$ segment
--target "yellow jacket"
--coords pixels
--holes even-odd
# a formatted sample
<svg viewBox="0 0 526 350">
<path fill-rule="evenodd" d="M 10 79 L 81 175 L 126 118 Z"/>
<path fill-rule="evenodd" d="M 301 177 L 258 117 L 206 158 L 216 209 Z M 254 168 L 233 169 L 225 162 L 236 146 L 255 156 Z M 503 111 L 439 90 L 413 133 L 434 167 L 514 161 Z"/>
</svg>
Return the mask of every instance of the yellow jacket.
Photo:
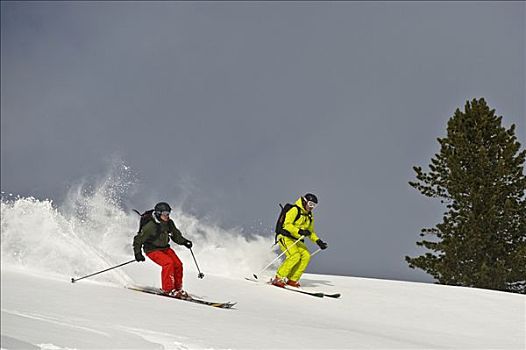
<svg viewBox="0 0 526 350">
<path fill-rule="evenodd" d="M 311 211 L 310 213 L 304 209 L 301 196 L 295 203 L 296 206 L 293 206 L 286 214 L 284 221 L 283 228 L 286 230 L 297 240 L 300 236 L 298 232 L 301 229 L 310 231 L 312 233 L 309 237 L 310 240 L 315 243 L 319 238 L 316 234 L 314 227 L 314 218 Z M 295 222 L 298 212 L 298 206 L 300 209 L 300 216 Z"/>
</svg>

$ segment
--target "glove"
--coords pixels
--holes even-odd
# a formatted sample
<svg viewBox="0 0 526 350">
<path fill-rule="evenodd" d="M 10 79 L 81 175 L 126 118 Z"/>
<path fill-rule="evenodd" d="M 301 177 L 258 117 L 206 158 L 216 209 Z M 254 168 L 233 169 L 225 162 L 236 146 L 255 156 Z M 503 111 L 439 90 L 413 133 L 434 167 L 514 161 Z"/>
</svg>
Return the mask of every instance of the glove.
<svg viewBox="0 0 526 350">
<path fill-rule="evenodd" d="M 308 237 L 311 235 L 311 232 L 307 230 L 301 229 L 298 232 L 298 234 L 303 236 Z"/>
<path fill-rule="evenodd" d="M 141 252 L 137 252 L 139 253 L 135 253 L 135 260 L 138 262 L 144 262 L 145 260 L 145 258 Z"/>
<path fill-rule="evenodd" d="M 187 240 L 182 244 L 189 249 L 191 249 L 193 245 L 191 241 L 189 240 Z"/>
<path fill-rule="evenodd" d="M 329 245 L 320 239 L 319 238 L 316 242 L 319 247 L 323 250 L 327 248 L 328 246 Z"/>
</svg>

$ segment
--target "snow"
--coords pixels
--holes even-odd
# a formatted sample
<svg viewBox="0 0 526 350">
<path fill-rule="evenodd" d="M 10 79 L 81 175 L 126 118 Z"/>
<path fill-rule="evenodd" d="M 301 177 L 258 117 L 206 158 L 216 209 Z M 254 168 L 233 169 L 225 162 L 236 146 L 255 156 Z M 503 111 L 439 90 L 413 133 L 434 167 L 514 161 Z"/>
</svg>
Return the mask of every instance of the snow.
<svg viewBox="0 0 526 350">
<path fill-rule="evenodd" d="M 142 293 L 124 288 L 127 283 L 160 287 L 160 268 L 150 261 L 133 263 L 74 283 L 70 280 L 132 260 L 131 242 L 137 228 L 137 214 L 120 208 L 119 193 L 122 189 L 118 175 L 86 191 L 74 188 L 65 202 L 59 207 L 51 201 L 32 198 L 1 198 L 1 349 L 526 349 L 526 296 L 510 293 L 418 283 L 339 276 L 306 274 L 301 281 L 305 289 L 342 293 L 340 299 L 318 298 L 288 291 L 264 284 L 247 281 L 243 278 L 257 272 L 261 279 L 269 279 L 276 266 L 258 272 L 278 255 L 272 248 L 273 234 L 250 234 L 235 229 L 226 230 L 186 214 L 176 207 L 173 217 L 181 231 L 194 242 L 193 252 L 205 277 L 200 279 L 190 252 L 185 247 L 173 247 L 185 266 L 184 286 L 191 294 L 215 301 L 236 301 L 235 309 L 225 310 Z"/>
<path fill-rule="evenodd" d="M 312 297 L 241 279 L 210 275 L 200 280 L 193 272 L 185 274 L 186 289 L 198 296 L 219 301 L 238 301 L 234 310 L 220 309 L 128 290 L 121 285 L 95 281 L 96 277 L 72 283 L 67 276 L 33 273 L 24 269 L 2 269 L 1 280 L 1 323 L 2 349 L 277 349 L 525 349 L 525 296 L 492 291 L 404 282 L 323 275 L 305 275 L 302 281 L 307 289 L 342 292 L 342 297 L 338 299 Z M 131 275 L 143 269 L 148 263 L 123 268 Z M 134 278 L 138 284 L 146 282 L 138 272 Z"/>
</svg>

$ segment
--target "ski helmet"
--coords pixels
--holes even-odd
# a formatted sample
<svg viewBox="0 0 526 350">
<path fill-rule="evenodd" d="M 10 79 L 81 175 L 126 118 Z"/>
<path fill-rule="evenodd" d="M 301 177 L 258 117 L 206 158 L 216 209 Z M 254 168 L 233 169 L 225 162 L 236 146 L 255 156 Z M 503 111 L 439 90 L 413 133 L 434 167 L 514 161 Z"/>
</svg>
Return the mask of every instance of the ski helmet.
<svg viewBox="0 0 526 350">
<path fill-rule="evenodd" d="M 168 203 L 164 202 L 160 202 L 155 205 L 154 210 L 157 215 L 159 215 L 163 212 L 170 212 L 171 210 L 171 208 Z"/>
<path fill-rule="evenodd" d="M 318 204 L 318 200 L 316 196 L 315 195 L 311 193 L 306 193 L 308 194 L 304 195 L 304 198 L 307 202 L 310 201 L 314 203 Z"/>
</svg>

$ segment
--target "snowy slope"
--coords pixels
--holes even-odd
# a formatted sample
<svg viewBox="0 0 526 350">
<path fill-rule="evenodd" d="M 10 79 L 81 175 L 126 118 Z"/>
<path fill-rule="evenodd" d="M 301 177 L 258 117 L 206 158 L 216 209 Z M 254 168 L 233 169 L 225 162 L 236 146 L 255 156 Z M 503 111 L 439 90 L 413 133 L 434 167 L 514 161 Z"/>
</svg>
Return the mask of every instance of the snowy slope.
<svg viewBox="0 0 526 350">
<path fill-rule="evenodd" d="M 191 274 L 185 277 L 187 289 L 200 296 L 222 301 L 233 300 L 238 302 L 237 308 L 230 310 L 218 309 L 131 291 L 116 285 L 85 280 L 72 284 L 66 276 L 43 276 L 13 269 L 2 271 L 1 298 L 1 329 L 3 349 L 214 349 L 488 349 L 525 349 L 525 296 L 490 291 L 423 284 L 322 275 L 306 275 L 303 283 L 313 289 L 342 292 L 342 299 L 319 299 L 244 280 L 207 275 L 201 280 Z"/>
<path fill-rule="evenodd" d="M 81 188 L 72 190 L 63 204 L 58 208 L 52 201 L 8 196 L 1 201 L 1 349 L 364 349 L 525 349 L 525 296 L 482 290 L 403 282 L 323 275 L 305 275 L 301 281 L 306 288 L 342 293 L 341 299 L 317 298 L 247 281 L 243 277 L 257 272 L 277 255 L 272 249 L 273 234 L 256 232 L 251 235 L 236 229 L 226 230 L 188 215 L 175 207 L 173 218 L 182 232 L 194 242 L 193 251 L 206 278 L 198 280 L 196 267 L 188 249 L 179 246 L 173 247 L 185 265 L 184 286 L 195 295 L 219 301 L 237 301 L 236 309 L 223 310 L 123 289 L 126 284 L 160 286 L 160 268 L 150 261 L 132 264 L 71 284 L 70 277 L 80 277 L 133 259 L 131 242 L 137 228 L 137 216 L 130 210 L 123 210 L 120 196 L 127 191 L 126 176 L 113 174 L 87 192 Z M 260 278 L 269 278 L 275 267 L 264 273 Z M 315 265 L 317 256 L 310 262 Z"/>
</svg>

